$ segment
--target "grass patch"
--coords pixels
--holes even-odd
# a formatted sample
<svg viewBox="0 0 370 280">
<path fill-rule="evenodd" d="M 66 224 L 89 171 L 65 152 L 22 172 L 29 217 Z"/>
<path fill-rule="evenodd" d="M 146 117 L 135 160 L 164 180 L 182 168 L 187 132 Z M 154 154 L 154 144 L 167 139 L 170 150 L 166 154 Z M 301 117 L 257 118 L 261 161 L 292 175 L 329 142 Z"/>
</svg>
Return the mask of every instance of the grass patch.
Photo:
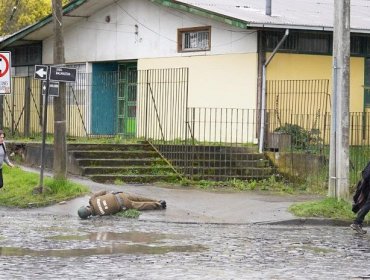
<svg viewBox="0 0 370 280">
<path fill-rule="evenodd" d="M 117 213 L 116 215 L 126 218 L 137 219 L 141 214 L 142 213 L 138 210 L 134 209 L 126 209 L 128 210 L 122 211 Z"/>
<path fill-rule="evenodd" d="M 84 144 L 136 144 L 144 141 L 144 138 L 126 138 L 119 135 L 114 136 L 94 137 L 77 137 L 75 138 L 67 137 L 67 143 L 70 144 L 76 143 L 79 144 L 83 143 Z M 42 143 L 42 136 L 40 133 L 39 135 L 35 135 L 31 137 L 26 138 L 22 136 L 15 135 L 11 136 L 11 142 L 30 143 Z M 54 143 L 54 134 L 47 134 L 46 139 L 45 138 L 47 144 Z M 6 135 L 12 135 L 9 131 Z"/>
<path fill-rule="evenodd" d="M 327 218 L 345 220 L 353 220 L 355 216 L 351 209 L 351 204 L 343 200 L 339 201 L 334 198 L 328 198 L 318 201 L 305 202 L 301 203 L 296 203 L 290 206 L 288 210 L 295 215 L 299 217 L 312 217 Z"/>
<path fill-rule="evenodd" d="M 217 190 L 224 191 L 230 190 L 237 191 L 251 191 L 255 190 L 264 191 L 278 192 L 279 193 L 292 194 L 297 192 L 301 192 L 300 187 L 281 179 L 274 176 L 272 176 L 267 179 L 259 180 L 245 180 L 233 179 L 226 181 L 195 180 L 191 180 L 184 178 L 181 179 L 177 182 L 182 186 L 188 186 L 204 190 L 217 191 Z"/>
<path fill-rule="evenodd" d="M 85 186 L 77 184 L 67 180 L 55 180 L 52 178 L 44 177 L 44 190 L 42 194 L 33 194 L 33 189 L 39 185 L 39 174 L 24 171 L 18 167 L 10 168 L 4 164 L 3 168 L 4 182 L 4 187 L 0 191 L 0 205 L 5 206 L 11 206 L 23 208 L 30 207 L 39 207 L 54 204 L 62 201 L 67 200 L 89 193 L 89 188 Z"/>
</svg>

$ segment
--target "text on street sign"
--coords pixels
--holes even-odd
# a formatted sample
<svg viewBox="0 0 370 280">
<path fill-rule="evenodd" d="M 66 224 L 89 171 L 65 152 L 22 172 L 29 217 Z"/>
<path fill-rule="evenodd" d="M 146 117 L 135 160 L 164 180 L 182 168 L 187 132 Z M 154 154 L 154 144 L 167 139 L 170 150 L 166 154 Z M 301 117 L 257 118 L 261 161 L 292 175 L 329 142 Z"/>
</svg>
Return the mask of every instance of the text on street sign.
<svg viewBox="0 0 370 280">
<path fill-rule="evenodd" d="M 57 67 L 51 67 L 50 70 L 50 74 L 49 79 L 55 81 L 74 82 L 76 81 L 77 68 Z"/>
</svg>

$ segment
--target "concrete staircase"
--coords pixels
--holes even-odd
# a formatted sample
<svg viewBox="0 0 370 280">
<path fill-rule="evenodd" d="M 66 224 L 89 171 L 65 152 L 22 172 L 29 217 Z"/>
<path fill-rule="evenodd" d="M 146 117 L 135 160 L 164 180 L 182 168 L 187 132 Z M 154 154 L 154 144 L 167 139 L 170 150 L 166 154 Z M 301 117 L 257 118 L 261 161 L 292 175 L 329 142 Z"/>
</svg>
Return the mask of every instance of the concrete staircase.
<svg viewBox="0 0 370 280">
<path fill-rule="evenodd" d="M 74 170 L 79 175 L 88 177 L 97 182 L 135 183 L 147 183 L 159 181 L 172 181 L 179 177 L 168 163 L 148 144 L 70 144 L 68 147 L 68 153 L 74 166 L 70 169 Z"/>
<path fill-rule="evenodd" d="M 276 173 L 276 169 L 264 154 L 258 153 L 254 147 L 237 147 L 215 146 L 194 146 L 190 147 L 171 145 L 157 147 L 171 162 L 176 168 L 193 179 L 198 180 L 202 179 L 209 180 L 225 181 L 233 178 L 243 180 L 260 180 L 269 178 Z"/>
</svg>

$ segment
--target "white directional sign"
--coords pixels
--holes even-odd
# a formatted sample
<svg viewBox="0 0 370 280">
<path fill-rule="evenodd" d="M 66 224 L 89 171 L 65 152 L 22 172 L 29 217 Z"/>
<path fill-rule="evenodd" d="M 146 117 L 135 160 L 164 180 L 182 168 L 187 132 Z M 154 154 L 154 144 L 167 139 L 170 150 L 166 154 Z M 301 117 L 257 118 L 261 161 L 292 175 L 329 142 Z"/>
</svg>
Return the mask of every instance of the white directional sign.
<svg viewBox="0 0 370 280">
<path fill-rule="evenodd" d="M 48 66 L 46 65 L 35 65 L 35 69 L 34 78 L 37 79 L 43 80 L 47 80 L 48 68 Z"/>
<path fill-rule="evenodd" d="M 11 92 L 11 53 L 9 52 L 0 52 L 0 94 L 10 94 Z"/>
</svg>

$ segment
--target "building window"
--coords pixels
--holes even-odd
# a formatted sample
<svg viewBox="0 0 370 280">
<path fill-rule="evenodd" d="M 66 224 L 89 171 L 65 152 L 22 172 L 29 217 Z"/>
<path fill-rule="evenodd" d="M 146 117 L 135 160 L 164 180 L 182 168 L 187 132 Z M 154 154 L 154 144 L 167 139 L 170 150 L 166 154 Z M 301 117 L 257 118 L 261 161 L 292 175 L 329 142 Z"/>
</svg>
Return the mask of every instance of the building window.
<svg viewBox="0 0 370 280">
<path fill-rule="evenodd" d="M 203 51 L 209 51 L 211 44 L 210 45 L 211 39 L 211 29 L 210 25 L 205 27 L 201 27 L 189 28 L 178 29 L 178 52 L 182 52 Z"/>
<path fill-rule="evenodd" d="M 22 66 L 33 66 L 37 64 L 41 64 L 42 58 L 42 45 L 40 44 L 32 44 L 30 45 L 25 45 L 12 47 L 8 49 L 11 52 L 12 56 L 12 65 L 13 67 Z"/>
<path fill-rule="evenodd" d="M 331 41 L 330 34 L 324 33 L 326 34 L 314 33 L 305 33 L 299 35 L 298 48 L 299 51 L 304 53 L 321 54 L 329 54 L 331 51 Z"/>
</svg>

